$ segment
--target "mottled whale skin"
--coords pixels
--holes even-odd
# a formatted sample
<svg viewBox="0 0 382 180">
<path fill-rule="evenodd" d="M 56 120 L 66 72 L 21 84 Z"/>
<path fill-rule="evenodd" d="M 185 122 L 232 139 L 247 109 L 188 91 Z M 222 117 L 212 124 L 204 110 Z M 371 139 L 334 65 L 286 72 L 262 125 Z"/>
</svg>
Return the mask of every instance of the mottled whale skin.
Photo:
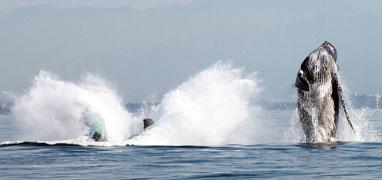
<svg viewBox="0 0 382 180">
<path fill-rule="evenodd" d="M 297 75 L 295 85 L 298 90 L 298 106 L 299 118 L 305 137 L 306 143 L 329 143 L 333 141 L 336 135 L 337 123 L 338 125 L 340 99 L 343 98 L 340 84 L 338 78 L 338 70 L 336 62 L 337 58 L 337 51 L 333 45 L 326 41 L 306 57 L 302 63 Z"/>
</svg>

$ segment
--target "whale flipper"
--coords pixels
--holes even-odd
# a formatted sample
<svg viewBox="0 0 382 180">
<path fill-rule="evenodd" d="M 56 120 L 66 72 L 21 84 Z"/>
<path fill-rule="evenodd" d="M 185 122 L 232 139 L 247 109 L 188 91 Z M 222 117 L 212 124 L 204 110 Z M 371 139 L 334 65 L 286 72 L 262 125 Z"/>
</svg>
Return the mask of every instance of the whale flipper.
<svg viewBox="0 0 382 180">
<path fill-rule="evenodd" d="M 335 88 L 338 95 L 338 97 L 341 102 L 346 118 L 349 125 L 355 134 L 357 134 L 352 123 L 350 119 L 350 117 L 347 110 L 345 98 L 343 93 L 342 88 L 339 82 L 339 78 L 337 73 L 334 73 L 333 76 L 333 81 L 335 82 L 333 88 Z M 338 114 L 337 109 L 337 122 L 338 120 Z"/>
</svg>

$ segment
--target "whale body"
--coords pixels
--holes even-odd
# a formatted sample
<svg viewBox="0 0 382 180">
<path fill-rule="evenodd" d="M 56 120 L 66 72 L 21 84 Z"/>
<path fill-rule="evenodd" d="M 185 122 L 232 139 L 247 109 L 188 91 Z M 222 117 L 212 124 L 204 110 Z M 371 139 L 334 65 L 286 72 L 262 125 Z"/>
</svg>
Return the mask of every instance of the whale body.
<svg viewBox="0 0 382 180">
<path fill-rule="evenodd" d="M 336 134 L 337 127 L 339 116 L 339 112 L 340 102 L 343 105 L 346 116 L 351 127 L 354 130 L 349 118 L 346 108 L 341 86 L 339 81 L 338 72 L 338 67 L 336 63 L 337 59 L 337 49 L 330 43 L 326 41 L 306 57 L 302 63 L 297 75 L 295 86 L 297 87 L 298 99 L 297 103 L 300 123 L 305 135 L 305 139 L 307 143 L 328 143 L 334 141 Z"/>
</svg>

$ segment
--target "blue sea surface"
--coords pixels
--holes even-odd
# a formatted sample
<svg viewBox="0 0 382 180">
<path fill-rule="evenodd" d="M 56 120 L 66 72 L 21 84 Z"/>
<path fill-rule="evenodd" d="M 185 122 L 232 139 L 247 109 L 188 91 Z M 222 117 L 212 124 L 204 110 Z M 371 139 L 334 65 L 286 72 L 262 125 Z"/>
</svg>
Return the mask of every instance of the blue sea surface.
<svg viewBox="0 0 382 180">
<path fill-rule="evenodd" d="M 0 179 L 39 179 L 43 178 L 50 179 L 144 179 L 148 178 L 159 179 L 217 179 L 282 178 L 294 179 L 299 178 L 308 178 L 331 179 L 337 178 L 354 179 L 382 179 L 382 143 L 376 142 L 339 142 L 332 144 L 306 144 L 302 143 L 286 144 L 229 145 L 218 147 L 190 146 L 119 146 L 111 147 L 81 146 L 73 144 L 57 144 L 51 145 L 44 143 L 23 142 L 17 143 L 13 143 L 0 145 Z M 12 127 L 7 116 L 2 116 L 0 123 L 0 141 L 12 140 L 15 132 L 11 131 Z M 380 113 L 376 113 L 373 117 L 373 122 L 382 117 Z M 286 118 L 289 112 L 285 111 Z"/>
</svg>

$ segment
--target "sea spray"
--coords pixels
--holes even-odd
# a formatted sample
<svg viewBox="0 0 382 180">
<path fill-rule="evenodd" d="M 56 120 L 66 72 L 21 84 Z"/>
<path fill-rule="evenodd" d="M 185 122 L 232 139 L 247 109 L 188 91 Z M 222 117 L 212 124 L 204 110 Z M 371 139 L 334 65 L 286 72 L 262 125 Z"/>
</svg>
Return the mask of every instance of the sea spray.
<svg viewBox="0 0 382 180">
<path fill-rule="evenodd" d="M 339 141 L 352 141 L 373 142 L 380 141 L 380 138 L 378 136 L 371 118 L 376 111 L 366 108 L 357 109 L 353 107 L 352 103 L 348 100 L 346 103 L 352 123 L 356 132 L 354 133 L 351 128 L 347 122 L 343 109 L 340 109 L 341 112 L 338 126 L 337 139 Z M 346 97 L 349 97 L 350 91 L 345 82 L 344 84 L 344 93 Z"/>
<path fill-rule="evenodd" d="M 89 74 L 83 77 L 81 81 L 76 83 L 59 80 L 58 78 L 47 72 L 41 71 L 34 79 L 32 87 L 23 95 L 16 98 L 15 105 L 12 110 L 12 114 L 15 122 L 22 131 L 23 139 L 30 140 L 65 140 L 89 135 L 93 131 L 99 131 L 108 141 L 115 142 L 120 142 L 140 132 L 143 128 L 140 123 L 139 118 L 126 111 L 122 101 L 110 87 L 101 79 Z"/>
<path fill-rule="evenodd" d="M 374 125 L 370 120 L 375 110 L 367 109 L 368 108 L 357 109 L 353 108 L 350 104 L 348 107 L 350 112 L 350 116 L 352 120 L 356 133 L 354 133 L 347 123 L 346 118 L 342 116 L 340 119 L 338 126 L 338 130 L 337 139 L 339 141 L 353 141 L 370 142 L 374 142 L 379 141 L 376 130 L 375 131 Z"/>
<path fill-rule="evenodd" d="M 242 131 L 237 131 L 241 124 L 248 122 L 252 117 L 250 117 L 250 100 L 256 96 L 259 91 L 258 82 L 254 76 L 245 76 L 242 68 L 235 68 L 230 64 L 219 62 L 209 68 L 195 75 L 175 89 L 164 95 L 159 107 L 157 118 L 154 125 L 139 135 L 128 141 L 126 143 L 145 145 L 222 145 L 228 143 L 236 143 L 227 141 L 230 139 L 235 139 L 236 133 L 245 133 Z"/>
<path fill-rule="evenodd" d="M 289 143 L 299 143 L 306 142 L 306 139 L 299 119 L 298 109 L 296 107 L 291 113 L 289 117 L 286 118 L 290 119 L 288 125 L 286 126 L 287 128 L 284 132 L 284 137 L 282 141 L 282 142 Z M 297 106 L 297 101 L 296 104 Z"/>
<path fill-rule="evenodd" d="M 341 111 L 339 121 L 337 125 L 337 133 L 335 141 L 349 141 L 372 142 L 376 142 L 381 141 L 374 127 L 374 125 L 370 120 L 376 110 L 366 109 L 368 108 L 357 109 L 353 108 L 350 103 L 347 107 L 349 110 L 350 116 L 356 131 L 356 133 L 353 132 L 348 123 L 345 116 Z M 305 143 L 306 139 L 303 132 L 300 124 L 297 110 L 295 110 L 293 114 L 290 118 L 290 122 L 288 128 L 285 132 L 284 136 L 284 140 L 281 142 L 290 143 Z"/>
</svg>

